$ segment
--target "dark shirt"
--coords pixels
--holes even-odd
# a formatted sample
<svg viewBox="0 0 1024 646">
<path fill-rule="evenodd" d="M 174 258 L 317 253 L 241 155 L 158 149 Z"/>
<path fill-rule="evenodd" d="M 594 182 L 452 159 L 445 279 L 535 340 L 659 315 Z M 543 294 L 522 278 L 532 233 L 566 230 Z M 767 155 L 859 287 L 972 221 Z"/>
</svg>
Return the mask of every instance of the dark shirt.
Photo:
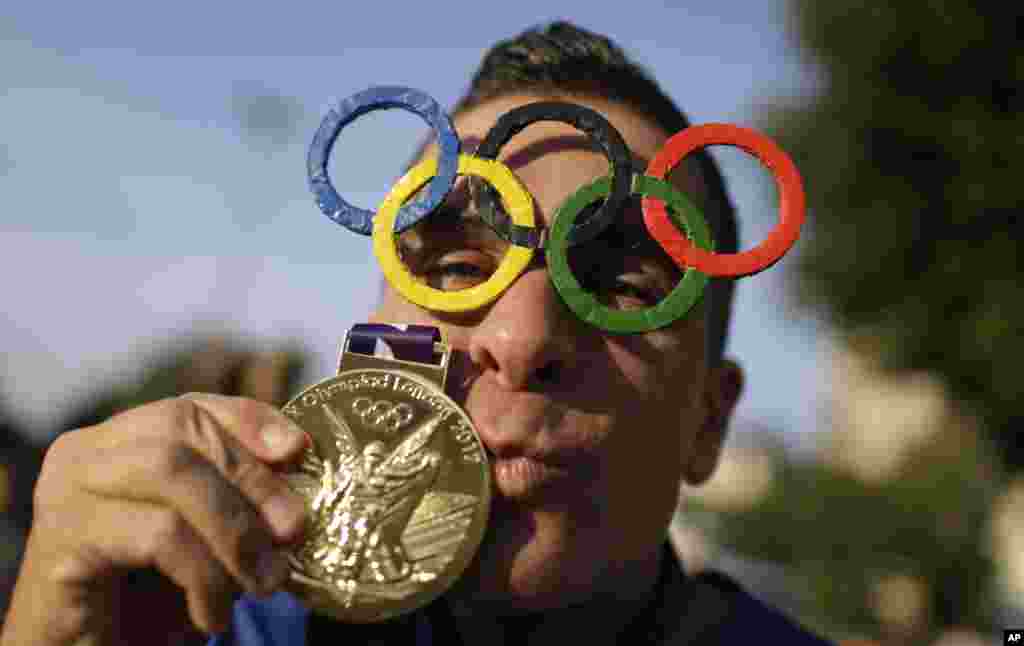
<svg viewBox="0 0 1024 646">
<path fill-rule="evenodd" d="M 617 637 L 616 642 L 624 644 L 662 644 L 676 646 L 695 646 L 748 643 L 783 644 L 790 646 L 828 646 L 827 642 L 809 632 L 794 621 L 750 595 L 731 578 L 716 572 L 705 572 L 695 576 L 685 575 L 674 552 L 668 549 L 652 601 Z M 385 623 L 343 626 L 323 616 L 309 612 L 292 594 L 281 592 L 265 600 L 244 596 L 235 605 L 232 626 L 228 632 L 211 640 L 208 646 L 316 646 L 337 644 L 367 646 L 382 644 L 408 644 L 416 646 L 457 646 L 462 643 L 447 603 L 443 597 L 419 611 Z M 518 644 L 528 643 L 530 618 L 520 618 L 521 638 L 506 641 Z"/>
</svg>

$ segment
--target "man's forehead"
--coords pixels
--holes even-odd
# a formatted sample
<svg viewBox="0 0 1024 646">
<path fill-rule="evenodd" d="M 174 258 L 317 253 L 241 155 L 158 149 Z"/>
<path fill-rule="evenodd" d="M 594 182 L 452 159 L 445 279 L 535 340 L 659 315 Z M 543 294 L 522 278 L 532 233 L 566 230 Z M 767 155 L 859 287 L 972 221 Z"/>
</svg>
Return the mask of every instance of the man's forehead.
<svg viewBox="0 0 1024 646">
<path fill-rule="evenodd" d="M 532 162 L 543 158 L 547 155 L 569 152 L 585 152 L 603 156 L 604 152 L 589 138 L 575 132 L 553 134 L 526 141 L 513 140 L 502 147 L 497 158 L 513 170 L 521 169 Z M 462 153 L 473 154 L 483 139 L 474 135 L 460 136 Z M 438 152 L 437 144 L 433 137 L 416 157 L 417 162 L 427 157 L 436 156 Z M 636 172 L 644 172 L 649 162 L 649 158 L 631 151 L 631 160 Z"/>
<path fill-rule="evenodd" d="M 499 95 L 453 115 L 453 125 L 462 143 L 462 151 L 472 154 L 502 116 L 509 111 L 539 101 L 565 101 L 595 110 L 602 115 L 623 138 L 632 154 L 640 160 L 648 160 L 670 135 L 635 110 L 619 103 L 588 96 L 573 96 L 548 93 Z M 599 146 L 589 137 L 572 125 L 558 120 L 545 120 L 541 119 L 523 128 L 501 147 L 499 158 L 511 167 L 515 168 L 546 154 L 564 151 L 587 151 L 603 155 Z M 436 142 L 430 141 L 430 154 L 436 154 Z M 527 152 L 529 159 L 518 157 Z"/>
<path fill-rule="evenodd" d="M 453 124 L 461 140 L 463 153 L 473 154 L 490 130 L 505 112 L 525 104 L 542 100 L 563 100 L 582 104 L 601 113 L 622 136 L 630 152 L 635 172 L 643 173 L 653 158 L 673 133 L 667 132 L 649 118 L 628 105 L 600 98 L 585 96 L 510 95 L 493 98 L 453 116 Z M 571 153 L 592 153 L 594 158 L 603 157 L 604 153 L 592 139 L 571 125 L 557 121 L 538 121 L 527 126 L 501 147 L 498 158 L 515 171 L 520 171 L 529 164 L 550 155 L 569 153 L 562 161 L 570 164 L 580 159 Z M 688 155 L 666 177 L 671 183 L 701 204 L 708 198 L 707 188 L 702 179 L 702 170 L 694 155 Z M 436 142 L 433 133 L 415 158 L 417 162 L 425 157 L 438 155 Z"/>
</svg>

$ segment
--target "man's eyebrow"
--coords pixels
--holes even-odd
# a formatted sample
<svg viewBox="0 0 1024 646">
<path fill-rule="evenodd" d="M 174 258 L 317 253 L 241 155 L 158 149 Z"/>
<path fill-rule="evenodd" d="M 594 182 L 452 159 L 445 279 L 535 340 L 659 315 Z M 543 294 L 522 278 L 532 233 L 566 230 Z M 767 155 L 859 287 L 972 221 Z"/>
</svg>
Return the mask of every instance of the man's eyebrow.
<svg viewBox="0 0 1024 646">
<path fill-rule="evenodd" d="M 421 256 L 432 251 L 445 248 L 453 239 L 480 245 L 497 247 L 508 244 L 499 238 L 492 228 L 473 211 L 459 205 L 443 203 L 429 218 L 409 232 L 398 237 L 399 248 L 405 253 L 415 253 Z"/>
</svg>

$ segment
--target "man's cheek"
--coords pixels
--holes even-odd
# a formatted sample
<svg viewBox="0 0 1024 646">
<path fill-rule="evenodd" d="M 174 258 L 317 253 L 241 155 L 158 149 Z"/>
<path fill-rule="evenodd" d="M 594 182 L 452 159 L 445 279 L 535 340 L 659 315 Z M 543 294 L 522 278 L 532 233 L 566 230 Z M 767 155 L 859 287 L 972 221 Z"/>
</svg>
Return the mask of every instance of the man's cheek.
<svg viewBox="0 0 1024 646">
<path fill-rule="evenodd" d="M 650 346 L 644 347 L 636 343 L 616 341 L 611 341 L 607 350 L 617 371 L 621 377 L 628 385 L 627 390 L 631 390 L 634 394 L 644 398 L 657 392 L 665 385 L 657 382 L 664 381 L 663 358 L 657 354 L 661 351 Z"/>
</svg>

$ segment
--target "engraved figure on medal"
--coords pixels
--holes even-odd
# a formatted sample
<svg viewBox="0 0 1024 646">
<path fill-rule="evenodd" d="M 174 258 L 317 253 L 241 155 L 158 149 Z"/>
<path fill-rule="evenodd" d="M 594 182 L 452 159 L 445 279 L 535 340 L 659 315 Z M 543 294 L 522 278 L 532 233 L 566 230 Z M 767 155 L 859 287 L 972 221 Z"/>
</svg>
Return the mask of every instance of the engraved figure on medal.
<svg viewBox="0 0 1024 646">
<path fill-rule="evenodd" d="M 335 605 L 347 610 L 389 602 L 401 603 L 435 580 L 464 547 L 479 506 L 480 496 L 438 488 L 438 480 L 445 463 L 445 441 L 463 442 L 465 424 L 451 424 L 455 411 L 439 407 L 419 415 L 410 403 L 398 403 L 361 396 L 347 404 L 364 437 L 371 436 L 364 446 L 340 412 L 347 408 L 326 400 L 308 408 L 304 418 L 316 414 L 318 433 L 313 433 L 315 446 L 304 453 L 300 471 L 287 476 L 291 484 L 308 502 L 306 539 L 290 556 L 295 581 L 326 593 Z M 334 451 L 316 450 L 329 442 Z M 475 462 L 462 453 L 460 463 Z M 472 536 L 474 550 L 480 536 Z"/>
</svg>

